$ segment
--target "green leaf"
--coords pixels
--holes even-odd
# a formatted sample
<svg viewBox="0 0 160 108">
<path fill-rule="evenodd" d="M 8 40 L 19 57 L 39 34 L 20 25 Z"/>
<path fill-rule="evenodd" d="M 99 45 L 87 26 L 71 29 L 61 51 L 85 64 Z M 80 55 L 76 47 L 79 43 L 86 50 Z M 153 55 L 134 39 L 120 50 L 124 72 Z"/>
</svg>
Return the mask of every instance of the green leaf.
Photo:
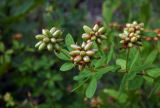
<svg viewBox="0 0 160 108">
<path fill-rule="evenodd" d="M 121 94 L 126 88 L 127 76 L 127 74 L 125 74 L 122 79 L 121 84 L 120 82 L 119 95 L 121 95 Z"/>
<path fill-rule="evenodd" d="M 156 37 L 157 35 L 157 33 L 153 32 L 143 32 L 142 35 L 145 36 L 152 37 Z"/>
<path fill-rule="evenodd" d="M 139 76 L 135 77 L 132 81 L 131 79 L 128 83 L 128 89 L 131 90 L 135 90 L 140 88 L 143 83 L 143 77 Z"/>
<path fill-rule="evenodd" d="M 103 56 L 98 60 L 94 63 L 95 68 L 97 68 L 105 64 L 107 57 L 105 55 Z"/>
<path fill-rule="evenodd" d="M 60 53 L 55 52 L 55 54 L 59 59 L 64 60 L 68 60 L 66 61 L 70 60 L 70 57 L 66 54 L 62 52 L 58 52 Z"/>
<path fill-rule="evenodd" d="M 113 55 L 114 49 L 114 44 L 112 42 L 111 48 L 109 52 L 107 60 L 107 65 L 111 60 Z"/>
<path fill-rule="evenodd" d="M 66 63 L 62 65 L 60 69 L 62 71 L 67 71 L 73 68 L 74 66 L 74 64 L 72 63 Z"/>
<path fill-rule="evenodd" d="M 110 1 L 106 1 L 103 3 L 102 10 L 102 15 L 105 22 L 104 21 L 105 25 L 107 25 L 108 26 L 112 19 L 113 15 L 113 14 L 120 4 L 120 1 L 116 1 L 118 0 L 111 2 Z"/>
<path fill-rule="evenodd" d="M 160 68 L 155 68 L 147 70 L 147 74 L 152 77 L 156 78 L 160 76 Z"/>
<path fill-rule="evenodd" d="M 120 67 L 114 66 L 106 66 L 108 67 L 101 68 L 96 70 L 95 77 L 98 79 L 100 79 L 104 74 L 109 72 L 113 72 L 119 68 Z"/>
<path fill-rule="evenodd" d="M 156 58 L 158 53 L 157 50 L 153 50 L 148 56 L 144 63 L 146 65 L 151 65 L 154 61 Z"/>
<path fill-rule="evenodd" d="M 121 68 L 121 69 L 125 70 L 126 68 L 126 60 L 122 59 L 117 59 L 116 62 L 116 64 L 120 66 Z"/>
<path fill-rule="evenodd" d="M 96 90 L 97 86 L 97 81 L 95 77 L 92 77 L 92 78 L 86 91 L 86 97 L 90 98 L 93 97 L 94 94 Z"/>
<path fill-rule="evenodd" d="M 143 21 L 145 23 L 147 23 L 150 17 L 151 13 L 151 5 L 150 0 L 144 0 L 144 1 L 140 7 L 140 16 L 141 14 L 140 18 L 142 22 Z"/>
<path fill-rule="evenodd" d="M 85 78 L 89 77 L 93 75 L 90 71 L 91 70 L 84 69 L 84 70 L 80 72 L 81 73 L 73 78 L 73 79 L 77 81 L 79 80 L 83 80 Z"/>
<path fill-rule="evenodd" d="M 139 56 L 139 52 L 137 50 L 137 52 L 129 68 L 129 72 L 133 70 L 132 69 L 135 65 L 137 61 Z"/>
<path fill-rule="evenodd" d="M 71 45 L 71 44 L 75 44 L 74 40 L 73 39 L 71 34 L 67 34 L 65 39 L 65 43 L 68 49 L 68 50 L 72 50 Z"/>
<path fill-rule="evenodd" d="M 0 44 L 0 52 L 4 52 L 5 51 L 5 47 L 3 43 L 1 41 Z"/>
<path fill-rule="evenodd" d="M 119 95 L 119 92 L 115 90 L 111 89 L 104 89 L 104 93 L 107 93 L 108 95 L 113 97 L 121 103 L 125 103 L 126 102 L 128 97 L 125 93 L 121 93 L 121 95 Z"/>
<path fill-rule="evenodd" d="M 135 66 L 137 65 L 135 65 L 137 61 L 139 56 L 139 54 L 138 50 L 132 62 L 131 63 L 130 68 L 129 66 L 129 70 L 127 76 L 127 80 L 130 80 L 134 78 L 139 71 L 134 71 L 134 68 L 137 68 Z"/>
<path fill-rule="evenodd" d="M 153 85 L 154 79 L 148 76 L 146 76 L 144 75 L 143 77 L 147 83 L 151 85 L 152 83 Z"/>
</svg>

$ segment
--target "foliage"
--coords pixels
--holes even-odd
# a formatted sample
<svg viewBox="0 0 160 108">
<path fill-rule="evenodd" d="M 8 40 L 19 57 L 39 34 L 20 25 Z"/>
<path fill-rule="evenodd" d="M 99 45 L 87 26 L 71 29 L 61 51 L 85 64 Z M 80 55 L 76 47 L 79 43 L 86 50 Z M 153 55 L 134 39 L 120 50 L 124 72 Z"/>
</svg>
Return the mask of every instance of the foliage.
<svg viewBox="0 0 160 108">
<path fill-rule="evenodd" d="M 93 14 L 95 10 L 91 9 L 89 5 L 96 6 L 99 2 L 95 0 L 91 2 L 87 2 L 87 0 L 52 0 L 47 1 L 43 0 L 29 0 L 25 1 L 21 0 L 1 0 L 0 3 L 0 88 L 0 107 L 5 108 L 77 108 L 147 108 L 158 108 L 160 103 L 160 73 L 159 63 L 160 59 L 159 55 L 160 51 L 160 47 L 159 10 L 159 0 L 131 0 L 104 0 L 101 5 L 93 9 L 96 9 L 101 10 L 100 16 L 103 16 L 92 23 L 90 16 L 97 16 Z M 47 50 L 38 51 L 33 45 L 37 42 L 34 38 L 35 35 L 40 34 L 42 29 L 47 28 L 49 31 L 53 26 L 57 27 L 63 32 L 62 36 L 63 40 L 62 44 L 59 44 L 60 49 L 47 51 Z M 143 37 L 141 39 L 142 45 L 134 46 L 130 48 L 124 48 L 122 43 L 120 43 L 121 38 L 117 36 L 123 32 L 125 23 L 130 23 L 133 21 L 144 22 L 144 31 L 139 34 Z M 77 50 L 74 45 L 82 47 L 83 41 L 86 43 L 88 42 L 92 42 L 92 47 L 87 48 L 86 53 L 89 49 L 89 58 L 80 61 L 90 61 L 81 67 L 77 67 L 82 64 L 71 59 L 75 56 L 72 51 Z M 98 36 L 90 39 L 86 38 L 90 34 Z M 96 22 L 97 25 L 101 24 L 98 29 L 94 24 Z M 76 56 L 80 54 L 76 52 Z M 96 38 L 100 35 L 101 38 Z"/>
</svg>

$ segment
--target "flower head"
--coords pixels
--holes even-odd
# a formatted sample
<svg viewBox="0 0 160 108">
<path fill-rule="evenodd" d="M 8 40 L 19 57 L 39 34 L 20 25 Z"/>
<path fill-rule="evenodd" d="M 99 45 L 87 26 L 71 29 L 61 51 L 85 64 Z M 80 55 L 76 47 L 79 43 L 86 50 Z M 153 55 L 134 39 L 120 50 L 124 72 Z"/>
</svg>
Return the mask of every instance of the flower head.
<svg viewBox="0 0 160 108">
<path fill-rule="evenodd" d="M 79 71 L 80 70 L 86 66 L 86 65 L 90 63 L 91 59 L 94 55 L 96 50 L 92 48 L 92 44 L 94 43 L 90 42 L 86 42 L 88 43 L 84 42 L 83 42 L 81 46 L 80 46 L 76 44 L 72 44 L 71 46 L 73 49 L 74 50 L 70 51 L 71 59 L 74 63 L 75 65 L 76 63 L 79 67 Z"/>
<path fill-rule="evenodd" d="M 82 39 L 85 41 L 89 42 L 94 40 L 99 43 L 101 43 L 102 40 L 106 39 L 105 30 L 105 28 L 103 27 L 101 27 L 97 24 L 95 24 L 93 28 L 87 27 L 89 26 L 84 25 L 83 28 L 85 32 L 86 33 L 82 34 Z"/>
<path fill-rule="evenodd" d="M 62 32 L 62 31 L 54 27 L 49 30 L 48 29 L 44 29 L 42 30 L 42 34 L 36 35 L 35 37 L 39 42 L 36 43 L 35 47 L 39 49 L 40 50 L 42 50 L 46 48 L 46 49 L 50 51 L 55 50 L 59 50 L 60 48 L 59 44 L 61 44 L 59 43 L 64 40 L 61 38 Z"/>
<path fill-rule="evenodd" d="M 121 39 L 120 43 L 122 43 L 125 48 L 129 48 L 135 46 L 141 46 L 141 35 L 140 34 L 142 30 L 143 32 L 144 28 L 143 29 L 144 25 L 143 23 L 138 24 L 135 20 L 133 23 L 130 23 L 126 24 L 126 28 L 125 26 L 124 30 L 122 34 L 119 34 L 119 36 Z"/>
</svg>

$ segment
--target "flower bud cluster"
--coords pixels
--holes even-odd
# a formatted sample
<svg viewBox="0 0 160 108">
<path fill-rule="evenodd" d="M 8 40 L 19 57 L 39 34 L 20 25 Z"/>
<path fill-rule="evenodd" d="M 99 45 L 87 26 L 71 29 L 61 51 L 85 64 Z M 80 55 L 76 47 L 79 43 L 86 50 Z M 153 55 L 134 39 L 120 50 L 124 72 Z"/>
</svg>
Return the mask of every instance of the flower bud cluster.
<svg viewBox="0 0 160 108">
<path fill-rule="evenodd" d="M 135 46 L 140 46 L 142 44 L 141 41 L 141 35 L 140 34 L 142 30 L 143 32 L 144 28 L 143 29 L 144 25 L 143 23 L 138 24 L 135 20 L 133 23 L 130 23 L 126 24 L 126 28 L 125 26 L 124 30 L 122 34 L 119 34 L 119 36 L 121 39 L 120 43 L 122 43 L 124 47 L 125 48 L 129 48 Z"/>
<path fill-rule="evenodd" d="M 42 34 L 36 35 L 35 37 L 39 42 L 36 43 L 35 47 L 39 49 L 40 50 L 42 50 L 46 48 L 46 49 L 50 51 L 55 50 L 59 50 L 60 49 L 60 45 L 59 45 L 61 41 L 63 41 L 62 37 L 61 39 L 62 31 L 54 27 L 53 28 L 49 29 L 51 30 L 45 29 L 42 30 Z"/>
<path fill-rule="evenodd" d="M 82 34 L 82 39 L 85 41 L 90 42 L 95 40 L 97 43 L 101 43 L 102 41 L 102 40 L 106 39 L 105 30 L 105 28 L 103 27 L 101 27 L 97 24 L 95 24 L 93 28 L 87 27 L 89 26 L 84 25 L 83 28 L 85 32 L 86 33 Z"/>
<path fill-rule="evenodd" d="M 86 65 L 90 63 L 91 59 L 91 57 L 93 57 L 96 51 L 96 50 L 92 48 L 93 44 L 93 42 L 83 42 L 81 46 L 80 46 L 76 44 L 72 44 L 71 46 L 73 49 L 71 52 L 70 50 L 71 60 L 75 63 L 73 64 L 77 64 L 79 68 L 79 70 L 83 69 Z"/>
</svg>

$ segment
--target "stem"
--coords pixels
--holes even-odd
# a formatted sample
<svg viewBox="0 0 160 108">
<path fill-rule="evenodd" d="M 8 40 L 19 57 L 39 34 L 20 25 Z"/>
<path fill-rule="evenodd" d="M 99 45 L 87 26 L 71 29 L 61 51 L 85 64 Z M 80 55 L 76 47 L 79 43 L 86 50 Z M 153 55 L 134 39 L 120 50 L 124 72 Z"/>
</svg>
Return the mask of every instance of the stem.
<svg viewBox="0 0 160 108">
<path fill-rule="evenodd" d="M 126 62 L 126 71 L 128 74 L 128 70 L 127 72 L 128 68 L 128 64 L 129 56 L 130 49 L 128 47 L 127 51 Z"/>
</svg>

